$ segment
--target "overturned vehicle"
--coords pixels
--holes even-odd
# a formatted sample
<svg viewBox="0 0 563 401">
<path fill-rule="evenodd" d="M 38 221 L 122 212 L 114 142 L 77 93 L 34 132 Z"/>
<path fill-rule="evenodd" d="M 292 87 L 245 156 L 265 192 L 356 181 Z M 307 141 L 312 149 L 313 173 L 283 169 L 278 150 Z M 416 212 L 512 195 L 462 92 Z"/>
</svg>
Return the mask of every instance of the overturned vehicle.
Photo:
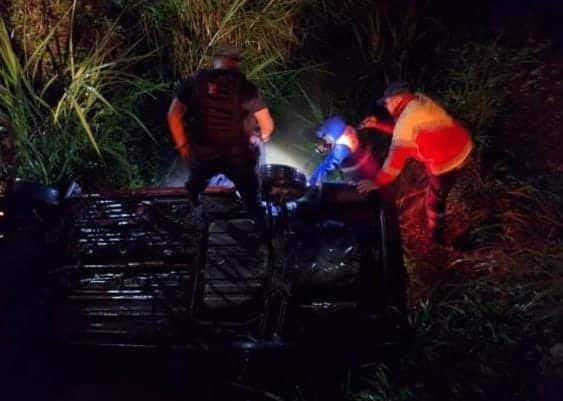
<svg viewBox="0 0 563 401">
<path fill-rule="evenodd" d="M 344 358 L 360 358 L 367 353 L 365 345 L 389 343 L 405 319 L 407 279 L 403 261 L 399 229 L 392 202 L 384 202 L 376 192 L 366 198 L 358 195 L 354 186 L 341 182 L 325 182 L 319 191 L 307 192 L 304 176 L 292 167 L 277 165 L 262 166 L 262 185 L 268 233 L 257 233 L 235 191 L 211 187 L 203 194 L 201 207 L 193 207 L 182 188 L 166 188 L 76 195 L 72 189 L 64 192 L 34 184 L 17 182 L 6 189 L 0 201 L 2 205 L 0 249 L 8 293 L 4 300 L 12 337 L 40 336 L 60 348 L 104 348 L 167 349 L 230 362 L 228 366 L 285 360 L 327 350 Z M 28 314 L 27 320 L 9 303 L 39 305 L 40 312 Z M 16 329 L 13 322 L 20 322 L 21 329 Z"/>
</svg>

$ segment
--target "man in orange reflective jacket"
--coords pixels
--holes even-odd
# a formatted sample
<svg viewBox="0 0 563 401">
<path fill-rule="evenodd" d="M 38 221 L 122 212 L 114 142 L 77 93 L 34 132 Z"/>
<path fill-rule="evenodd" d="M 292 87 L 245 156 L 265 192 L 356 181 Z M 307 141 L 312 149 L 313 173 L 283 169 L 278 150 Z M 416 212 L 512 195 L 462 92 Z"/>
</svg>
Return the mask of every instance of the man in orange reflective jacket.
<svg viewBox="0 0 563 401">
<path fill-rule="evenodd" d="M 400 174 L 409 158 L 413 158 L 423 163 L 427 172 L 429 181 L 425 202 L 428 228 L 432 241 L 443 242 L 443 229 L 447 195 L 455 182 L 460 168 L 466 163 L 473 148 L 473 144 L 469 132 L 440 106 L 431 99 L 420 93 L 413 93 L 405 82 L 392 82 L 377 103 L 384 106 L 393 118 L 393 123 L 381 121 L 371 115 L 363 120 L 362 126 L 366 128 L 374 128 L 392 136 L 391 146 L 382 168 L 373 180 L 365 180 L 359 183 L 358 190 L 363 193 L 377 189 L 392 183 Z"/>
</svg>

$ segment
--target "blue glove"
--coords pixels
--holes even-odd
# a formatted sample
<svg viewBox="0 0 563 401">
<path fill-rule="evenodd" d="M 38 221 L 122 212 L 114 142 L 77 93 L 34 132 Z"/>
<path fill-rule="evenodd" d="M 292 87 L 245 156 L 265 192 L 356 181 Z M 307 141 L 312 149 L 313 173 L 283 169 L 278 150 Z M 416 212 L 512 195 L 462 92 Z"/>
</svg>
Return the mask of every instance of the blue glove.
<svg viewBox="0 0 563 401">
<path fill-rule="evenodd" d="M 315 186 L 320 184 L 324 176 L 333 171 L 340 166 L 343 161 L 351 154 L 351 150 L 345 145 L 341 144 L 337 144 L 331 151 L 319 166 L 315 170 L 311 176 L 309 180 L 309 186 Z"/>
</svg>

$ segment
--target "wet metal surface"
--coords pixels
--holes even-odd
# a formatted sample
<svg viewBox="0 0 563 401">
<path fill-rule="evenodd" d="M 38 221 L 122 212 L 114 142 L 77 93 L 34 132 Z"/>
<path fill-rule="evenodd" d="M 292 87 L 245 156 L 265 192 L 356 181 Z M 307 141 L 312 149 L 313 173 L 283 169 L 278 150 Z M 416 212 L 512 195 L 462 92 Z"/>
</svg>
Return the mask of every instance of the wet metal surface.
<svg viewBox="0 0 563 401">
<path fill-rule="evenodd" d="M 66 265 L 57 269 L 52 277 L 58 289 L 56 313 L 59 333 L 71 343 L 114 344 L 125 343 L 133 345 L 152 344 L 164 341 L 179 341 L 183 334 L 186 318 L 194 283 L 194 272 L 199 262 L 201 241 L 204 226 L 200 217 L 185 198 L 183 191 L 143 191 L 105 195 L 87 195 L 74 200 L 65 217 L 67 224 L 66 238 L 70 259 Z"/>
</svg>

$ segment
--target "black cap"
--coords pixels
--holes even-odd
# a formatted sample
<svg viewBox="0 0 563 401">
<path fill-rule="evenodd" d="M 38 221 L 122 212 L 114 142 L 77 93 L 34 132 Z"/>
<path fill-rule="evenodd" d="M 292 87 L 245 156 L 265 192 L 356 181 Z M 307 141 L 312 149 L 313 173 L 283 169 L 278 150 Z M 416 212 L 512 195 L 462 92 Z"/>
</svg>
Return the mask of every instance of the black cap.
<svg viewBox="0 0 563 401">
<path fill-rule="evenodd" d="M 239 49 L 237 47 L 230 45 L 223 45 L 218 47 L 215 51 L 213 55 L 215 57 L 224 57 L 240 61 L 241 57 L 241 53 Z"/>
<path fill-rule="evenodd" d="M 405 81 L 396 81 L 390 83 L 385 90 L 383 96 L 377 100 L 377 105 L 384 106 L 386 99 L 390 97 L 402 94 L 411 93 L 411 91 L 408 85 Z"/>
</svg>

